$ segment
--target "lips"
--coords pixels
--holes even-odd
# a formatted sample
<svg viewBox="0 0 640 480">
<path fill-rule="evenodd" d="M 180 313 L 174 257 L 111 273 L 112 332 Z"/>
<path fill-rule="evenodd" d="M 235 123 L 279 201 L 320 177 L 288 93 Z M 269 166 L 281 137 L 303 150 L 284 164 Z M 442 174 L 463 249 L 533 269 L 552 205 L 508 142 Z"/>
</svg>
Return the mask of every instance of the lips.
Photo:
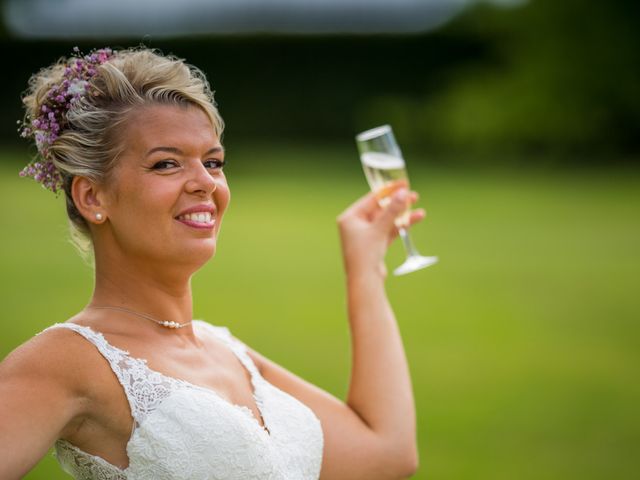
<svg viewBox="0 0 640 480">
<path fill-rule="evenodd" d="M 215 214 L 216 210 L 213 205 L 198 205 L 185 210 L 175 217 L 176 220 L 186 225 L 197 228 L 212 228 L 215 224 Z"/>
<path fill-rule="evenodd" d="M 187 221 L 199 223 L 211 223 L 212 219 L 212 215 L 211 212 L 193 212 L 195 213 L 190 213 L 178 216 L 177 219 L 183 221 Z"/>
</svg>

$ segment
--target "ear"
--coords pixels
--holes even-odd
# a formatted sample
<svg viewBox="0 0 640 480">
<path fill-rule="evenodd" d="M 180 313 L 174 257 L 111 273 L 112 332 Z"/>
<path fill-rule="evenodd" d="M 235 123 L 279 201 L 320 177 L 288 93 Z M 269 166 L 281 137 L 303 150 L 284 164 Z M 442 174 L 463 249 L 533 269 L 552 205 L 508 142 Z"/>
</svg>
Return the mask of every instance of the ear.
<svg viewBox="0 0 640 480">
<path fill-rule="evenodd" d="M 72 181 L 71 192 L 73 200 L 79 212 L 89 224 L 101 224 L 107 219 L 105 196 L 102 188 L 97 184 L 88 178 L 80 176 L 75 176 Z"/>
</svg>

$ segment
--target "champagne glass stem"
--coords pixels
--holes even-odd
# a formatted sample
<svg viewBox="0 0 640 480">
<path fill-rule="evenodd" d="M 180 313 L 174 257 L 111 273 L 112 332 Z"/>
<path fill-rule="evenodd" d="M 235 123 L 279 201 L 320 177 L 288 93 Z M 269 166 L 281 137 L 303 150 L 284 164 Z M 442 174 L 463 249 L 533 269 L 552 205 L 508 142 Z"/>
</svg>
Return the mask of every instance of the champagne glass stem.
<svg viewBox="0 0 640 480">
<path fill-rule="evenodd" d="M 371 189 L 379 195 L 379 200 L 382 207 L 388 204 L 393 182 L 400 180 L 408 182 L 408 178 L 405 164 L 402 154 L 389 124 L 362 132 L 355 137 L 365 175 Z M 407 211 L 396 220 L 396 226 L 403 243 L 407 256 L 403 264 L 394 270 L 394 275 L 403 275 L 437 263 L 438 258 L 434 256 L 428 257 L 421 256 L 414 246 L 408 231 L 410 213 Z"/>
<path fill-rule="evenodd" d="M 403 227 L 399 227 L 398 231 L 403 243 L 406 252 L 409 257 L 419 256 L 419 254 L 415 248 L 409 235 L 408 231 Z"/>
<path fill-rule="evenodd" d="M 429 266 L 437 263 L 438 258 L 434 256 L 428 257 L 421 256 L 415 248 L 410 237 L 409 233 L 405 227 L 399 227 L 398 231 L 403 243 L 407 256 L 404 263 L 394 270 L 394 275 L 403 275 Z"/>
</svg>

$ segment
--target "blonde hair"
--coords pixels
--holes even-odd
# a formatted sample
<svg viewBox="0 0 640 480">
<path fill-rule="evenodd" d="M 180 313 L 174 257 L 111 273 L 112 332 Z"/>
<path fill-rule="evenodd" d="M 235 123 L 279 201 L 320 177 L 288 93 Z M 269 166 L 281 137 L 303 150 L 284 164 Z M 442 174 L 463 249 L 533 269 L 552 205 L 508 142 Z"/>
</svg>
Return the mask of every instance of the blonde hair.
<svg viewBox="0 0 640 480">
<path fill-rule="evenodd" d="M 72 241 L 82 254 L 88 254 L 91 248 L 91 237 L 88 225 L 77 209 L 71 194 L 71 186 L 74 176 L 84 176 L 100 184 L 107 178 L 124 146 L 121 140 L 122 130 L 132 111 L 138 108 L 155 104 L 163 104 L 199 107 L 207 114 L 218 137 L 222 135 L 224 124 L 215 104 L 213 93 L 203 72 L 179 58 L 143 47 L 138 47 L 114 52 L 110 59 L 98 67 L 95 75 L 89 80 L 91 93 L 71 105 L 65 116 L 64 123 L 57 137 L 48 149 L 47 155 L 62 177 Z M 23 99 L 27 118 L 37 118 L 51 88 L 63 82 L 65 69 L 73 62 L 73 57 L 65 57 L 49 67 L 43 69 L 31 77 L 28 90 Z"/>
</svg>

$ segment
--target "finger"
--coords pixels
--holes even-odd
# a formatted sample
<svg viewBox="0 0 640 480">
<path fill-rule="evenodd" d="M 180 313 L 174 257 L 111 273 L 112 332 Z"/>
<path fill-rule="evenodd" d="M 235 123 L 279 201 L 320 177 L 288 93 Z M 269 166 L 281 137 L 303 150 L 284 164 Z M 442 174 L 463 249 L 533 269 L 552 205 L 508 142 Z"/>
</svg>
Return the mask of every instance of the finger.
<svg viewBox="0 0 640 480">
<path fill-rule="evenodd" d="M 386 186 L 384 190 L 386 192 L 391 191 L 391 193 L 386 193 L 386 196 L 392 197 L 394 192 L 398 191 L 408 186 L 407 180 L 398 180 L 390 183 L 388 189 Z M 419 198 L 419 194 L 414 191 L 407 191 L 406 208 L 408 209 L 412 205 L 417 202 Z M 383 208 L 379 208 L 373 210 L 368 217 L 371 221 L 376 221 L 379 216 L 383 214 L 384 210 Z M 379 190 L 376 194 L 377 199 L 381 197 L 380 192 L 383 190 Z"/>
<path fill-rule="evenodd" d="M 348 216 L 359 215 L 369 215 L 373 212 L 378 208 L 378 203 L 374 192 L 369 192 L 361 197 L 353 203 L 343 211 L 339 218 Z"/>
<path fill-rule="evenodd" d="M 407 228 L 423 220 L 426 216 L 426 211 L 423 209 L 418 209 L 410 212 L 409 217 L 408 224 L 404 227 Z M 397 228 L 392 229 L 389 235 L 388 243 L 389 245 L 398 237 L 399 233 Z"/>
<path fill-rule="evenodd" d="M 376 196 L 378 199 L 392 196 L 395 192 L 401 189 L 408 189 L 408 183 L 406 179 L 401 179 L 388 182 L 376 190 Z"/>
<path fill-rule="evenodd" d="M 365 194 L 348 207 L 338 218 L 342 218 L 346 216 L 358 216 L 367 218 L 373 220 L 380 211 L 378 200 L 383 197 L 393 195 L 397 190 L 408 188 L 408 182 L 404 179 L 390 182 L 377 191 Z M 417 192 L 410 191 L 408 195 L 407 203 L 412 204 L 416 202 L 418 198 Z"/>
<path fill-rule="evenodd" d="M 423 209 L 417 209 L 412 211 L 411 210 L 409 217 L 409 224 L 410 226 L 423 220 L 426 216 L 426 211 Z"/>
<path fill-rule="evenodd" d="M 376 219 L 376 223 L 383 229 L 388 230 L 395 226 L 395 219 L 408 208 L 408 203 L 410 199 L 410 194 L 404 187 L 392 194 L 391 201 L 389 204 Z"/>
</svg>

